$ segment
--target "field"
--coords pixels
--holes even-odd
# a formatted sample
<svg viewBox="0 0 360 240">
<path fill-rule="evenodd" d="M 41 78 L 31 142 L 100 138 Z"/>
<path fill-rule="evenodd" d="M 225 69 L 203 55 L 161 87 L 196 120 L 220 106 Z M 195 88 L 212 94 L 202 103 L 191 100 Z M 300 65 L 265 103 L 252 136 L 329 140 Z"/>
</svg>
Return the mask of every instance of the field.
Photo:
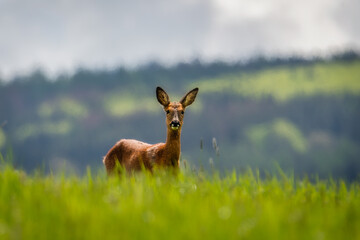
<svg viewBox="0 0 360 240">
<path fill-rule="evenodd" d="M 347 185 L 344 181 L 297 179 L 280 171 L 274 175 L 260 178 L 258 172 L 249 170 L 243 173 L 233 171 L 221 176 L 216 173 L 199 173 L 185 168 L 176 176 L 162 172 L 157 172 L 153 175 L 146 173 L 118 178 L 107 178 L 102 170 L 95 174 L 88 169 L 86 176 L 81 177 L 52 174 L 46 175 L 39 173 L 27 174 L 3 163 L 0 172 L 0 239 L 216 239 L 360 239 L 360 185 L 357 181 Z"/>
</svg>

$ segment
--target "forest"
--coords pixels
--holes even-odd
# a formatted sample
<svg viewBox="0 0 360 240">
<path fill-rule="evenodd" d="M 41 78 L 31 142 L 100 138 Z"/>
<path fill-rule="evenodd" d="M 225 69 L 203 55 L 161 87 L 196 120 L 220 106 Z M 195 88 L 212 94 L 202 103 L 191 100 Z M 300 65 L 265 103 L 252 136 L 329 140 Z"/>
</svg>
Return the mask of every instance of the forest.
<svg viewBox="0 0 360 240">
<path fill-rule="evenodd" d="M 171 66 L 163 66 L 154 62 L 132 69 L 122 67 L 98 70 L 80 68 L 73 74 L 64 73 L 54 78 L 48 77 L 41 69 L 35 70 L 30 74 L 20 75 L 10 80 L 0 79 L 0 152 L 4 159 L 11 161 L 14 166 L 29 172 L 40 169 L 46 172 L 64 171 L 84 175 L 88 166 L 92 169 L 103 169 L 102 158 L 117 140 L 124 138 L 132 138 L 151 143 L 164 142 L 166 136 L 165 115 L 155 96 L 155 87 L 160 86 L 168 92 L 172 101 L 178 101 L 190 88 L 199 87 L 199 94 L 194 104 L 187 109 L 182 134 L 181 166 L 187 165 L 194 169 L 215 167 L 222 172 L 235 170 L 258 169 L 263 176 L 279 168 L 300 177 L 340 178 L 350 181 L 358 179 L 360 170 L 360 55 L 352 50 L 326 57 L 307 58 L 301 57 L 279 58 L 255 57 L 247 61 L 231 62 L 218 61 L 206 63 L 196 59 Z"/>
</svg>

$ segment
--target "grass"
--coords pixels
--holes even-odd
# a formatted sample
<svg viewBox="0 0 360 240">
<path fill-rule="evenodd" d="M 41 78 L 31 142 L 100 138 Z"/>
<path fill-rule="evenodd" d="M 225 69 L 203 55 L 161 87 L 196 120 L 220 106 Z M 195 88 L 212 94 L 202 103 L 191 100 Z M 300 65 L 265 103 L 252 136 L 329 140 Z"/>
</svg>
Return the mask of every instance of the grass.
<svg viewBox="0 0 360 240">
<path fill-rule="evenodd" d="M 160 171 L 152 176 L 146 173 L 118 178 L 106 178 L 103 171 L 93 176 L 89 169 L 85 177 L 57 175 L 27 174 L 3 163 L 0 172 L 0 239 L 201 239 L 355 239 L 360 239 L 360 186 L 357 181 L 348 185 L 341 181 L 319 181 L 312 183 L 306 179 L 298 180 L 283 174 L 262 179 L 255 173 L 250 170 L 242 174 L 238 174 L 234 171 L 223 176 L 182 171 L 177 177 Z"/>
</svg>

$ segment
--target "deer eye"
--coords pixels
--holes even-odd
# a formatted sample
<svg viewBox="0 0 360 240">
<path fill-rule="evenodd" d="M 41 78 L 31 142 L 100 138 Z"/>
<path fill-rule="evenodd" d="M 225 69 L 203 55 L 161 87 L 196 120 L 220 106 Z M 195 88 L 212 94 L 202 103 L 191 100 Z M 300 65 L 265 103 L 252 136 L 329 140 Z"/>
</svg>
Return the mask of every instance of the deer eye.
<svg viewBox="0 0 360 240">
<path fill-rule="evenodd" d="M 166 114 L 169 114 L 171 112 L 168 110 L 167 109 Z"/>
<path fill-rule="evenodd" d="M 181 111 L 182 116 L 184 113 L 184 111 Z"/>
</svg>

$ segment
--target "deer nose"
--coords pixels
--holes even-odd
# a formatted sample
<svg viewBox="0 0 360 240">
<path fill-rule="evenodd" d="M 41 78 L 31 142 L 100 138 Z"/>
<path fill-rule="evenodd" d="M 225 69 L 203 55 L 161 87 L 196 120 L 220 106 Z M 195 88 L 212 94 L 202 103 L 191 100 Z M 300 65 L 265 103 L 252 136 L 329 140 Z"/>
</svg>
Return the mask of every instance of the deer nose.
<svg viewBox="0 0 360 240">
<path fill-rule="evenodd" d="M 177 120 L 175 120 L 171 122 L 170 125 L 171 129 L 174 130 L 178 130 L 180 126 L 180 122 Z"/>
<path fill-rule="evenodd" d="M 180 122 L 177 120 L 173 120 L 170 125 L 173 127 L 179 127 L 180 126 Z"/>
</svg>

